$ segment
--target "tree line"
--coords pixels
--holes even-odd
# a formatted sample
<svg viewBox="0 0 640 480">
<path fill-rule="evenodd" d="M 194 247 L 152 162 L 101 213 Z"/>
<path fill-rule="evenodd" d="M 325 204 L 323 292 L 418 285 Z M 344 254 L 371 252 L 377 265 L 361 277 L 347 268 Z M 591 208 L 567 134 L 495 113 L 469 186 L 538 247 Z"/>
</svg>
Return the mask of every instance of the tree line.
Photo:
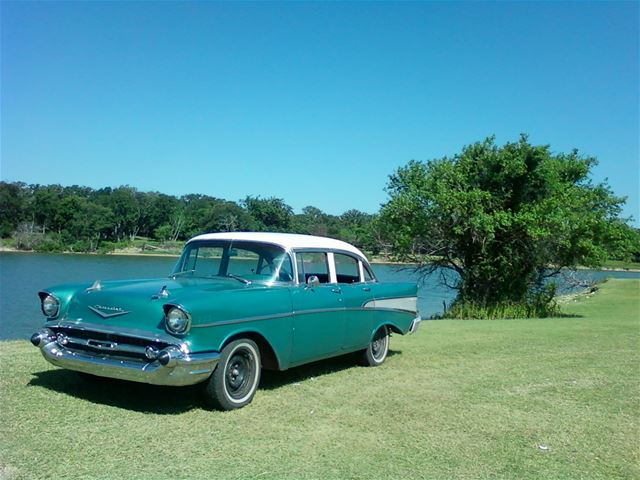
<svg viewBox="0 0 640 480">
<path fill-rule="evenodd" d="M 0 237 L 13 238 L 17 249 L 47 251 L 71 251 L 84 252 L 107 251 L 137 238 L 143 238 L 159 242 L 182 241 L 204 232 L 236 231 L 265 231 L 288 232 L 327 236 L 341 239 L 375 252 L 374 226 L 377 216 L 352 209 L 340 215 L 331 215 L 314 206 L 307 206 L 297 215 L 283 199 L 248 196 L 240 202 L 236 202 L 200 194 L 190 194 L 178 197 L 157 192 L 142 192 L 131 186 L 96 189 L 80 186 L 36 185 L 19 182 L 0 182 Z"/>
</svg>

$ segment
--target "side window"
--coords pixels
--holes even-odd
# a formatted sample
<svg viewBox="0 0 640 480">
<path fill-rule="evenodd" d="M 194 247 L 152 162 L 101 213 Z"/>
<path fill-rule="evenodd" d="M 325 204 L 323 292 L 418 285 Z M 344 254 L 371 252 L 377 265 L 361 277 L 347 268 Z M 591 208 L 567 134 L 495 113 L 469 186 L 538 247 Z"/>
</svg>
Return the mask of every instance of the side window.
<svg viewBox="0 0 640 480">
<path fill-rule="evenodd" d="M 296 252 L 296 258 L 298 273 L 298 280 L 300 284 L 305 284 L 309 277 L 313 275 L 317 276 L 321 284 L 322 283 L 329 283 L 329 273 L 326 253 L 320 252 Z"/>
<path fill-rule="evenodd" d="M 370 268 L 367 264 L 363 262 L 362 264 L 363 268 L 364 280 L 366 282 L 374 282 L 376 281 Z"/>
<path fill-rule="evenodd" d="M 334 256 L 337 280 L 338 283 L 356 283 L 360 281 L 358 260 L 352 256 L 338 253 L 335 253 Z"/>
<path fill-rule="evenodd" d="M 274 275 L 275 280 L 283 282 L 288 282 L 293 281 L 291 261 L 289 255 L 283 253 L 270 259 L 267 257 L 261 258 L 259 264 L 258 273 L 265 275 Z"/>
</svg>

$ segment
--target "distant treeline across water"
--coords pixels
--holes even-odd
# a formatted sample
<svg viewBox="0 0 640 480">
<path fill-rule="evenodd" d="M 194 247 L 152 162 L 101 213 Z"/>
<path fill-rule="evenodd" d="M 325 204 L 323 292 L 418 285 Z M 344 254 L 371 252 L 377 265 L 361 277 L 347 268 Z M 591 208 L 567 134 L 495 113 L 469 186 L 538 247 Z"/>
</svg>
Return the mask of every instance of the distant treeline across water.
<svg viewBox="0 0 640 480">
<path fill-rule="evenodd" d="M 376 240 L 376 216 L 353 209 L 347 210 L 342 215 L 330 215 L 313 206 L 307 206 L 298 214 L 281 198 L 264 198 L 249 196 L 237 202 L 199 194 L 191 194 L 178 197 L 156 192 L 141 192 L 131 186 L 97 189 L 82 186 L 30 185 L 19 182 L 0 182 L 0 238 L 12 240 L 18 249 L 45 251 L 110 251 L 126 242 L 140 237 L 158 241 L 181 241 L 203 232 L 244 230 L 249 231 L 282 231 L 327 236 L 344 240 L 370 251 L 376 252 L 379 244 Z"/>
</svg>

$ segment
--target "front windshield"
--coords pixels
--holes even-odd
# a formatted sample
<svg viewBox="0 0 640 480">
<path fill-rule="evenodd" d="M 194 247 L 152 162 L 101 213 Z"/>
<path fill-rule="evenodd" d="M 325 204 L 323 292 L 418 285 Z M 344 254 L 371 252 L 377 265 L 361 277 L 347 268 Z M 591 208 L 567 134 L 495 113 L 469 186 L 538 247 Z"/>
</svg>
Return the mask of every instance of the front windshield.
<svg viewBox="0 0 640 480">
<path fill-rule="evenodd" d="M 223 240 L 204 240 L 191 242 L 187 244 L 172 274 L 173 277 L 188 276 L 209 278 L 214 277 L 225 277 L 234 278 L 245 283 L 254 281 L 273 282 L 289 282 L 293 280 L 291 260 L 288 254 L 280 247 L 273 245 L 256 242 Z"/>
</svg>

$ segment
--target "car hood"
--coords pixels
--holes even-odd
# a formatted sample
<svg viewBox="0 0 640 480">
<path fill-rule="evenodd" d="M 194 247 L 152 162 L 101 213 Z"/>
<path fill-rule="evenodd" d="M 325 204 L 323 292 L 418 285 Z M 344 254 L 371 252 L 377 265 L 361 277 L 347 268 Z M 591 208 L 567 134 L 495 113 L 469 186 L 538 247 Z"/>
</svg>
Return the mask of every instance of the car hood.
<svg viewBox="0 0 640 480">
<path fill-rule="evenodd" d="M 97 323 L 153 331 L 164 331 L 164 317 L 163 304 L 180 304 L 182 298 L 196 295 L 205 296 L 220 292 L 256 288 L 255 284 L 247 285 L 236 280 L 223 278 L 211 279 L 191 278 L 165 279 L 153 279 L 101 282 L 99 289 L 87 288 L 79 289 L 70 300 L 64 319 L 75 322 Z"/>
</svg>

